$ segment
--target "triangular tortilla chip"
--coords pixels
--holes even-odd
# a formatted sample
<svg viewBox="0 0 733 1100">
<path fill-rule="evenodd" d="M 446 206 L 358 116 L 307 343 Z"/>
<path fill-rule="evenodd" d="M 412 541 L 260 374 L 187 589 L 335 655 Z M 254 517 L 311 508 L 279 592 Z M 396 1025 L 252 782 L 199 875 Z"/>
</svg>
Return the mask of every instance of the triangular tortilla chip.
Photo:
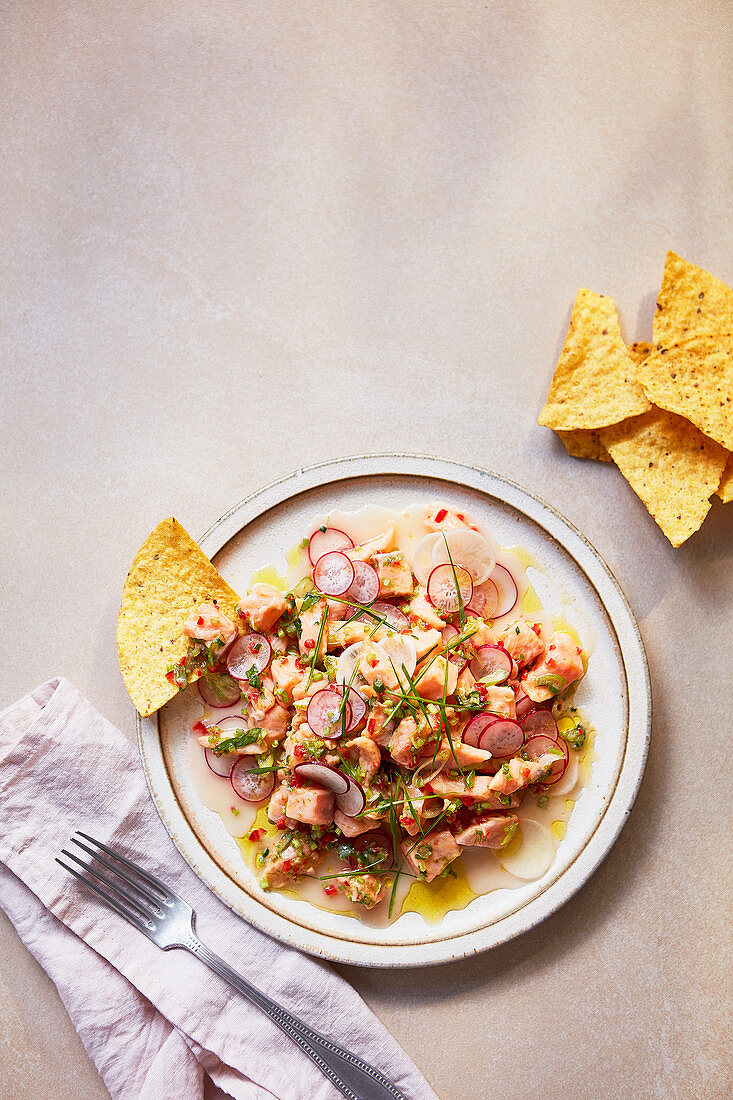
<svg viewBox="0 0 733 1100">
<path fill-rule="evenodd" d="M 591 459 L 609 462 L 612 460 L 601 440 L 600 431 L 592 429 L 574 429 L 576 430 L 559 431 L 558 434 L 570 455 L 574 457 Z M 647 357 L 651 350 L 651 345 L 645 342 L 636 342 L 628 347 L 628 353 L 630 357 L 637 365 Z"/>
<path fill-rule="evenodd" d="M 659 407 L 686 417 L 704 433 L 728 449 L 733 451 L 733 335 L 700 336 L 650 355 L 639 368 L 637 377 L 649 399 Z"/>
<path fill-rule="evenodd" d="M 539 424 L 558 430 L 586 429 L 608 426 L 647 410 L 650 404 L 635 380 L 635 366 L 622 339 L 617 313 L 612 299 L 582 288 L 577 295 L 566 340 L 552 380 L 547 402 L 538 420 Z"/>
<path fill-rule="evenodd" d="M 733 333 L 733 289 L 702 268 L 685 260 L 671 250 L 666 257 L 663 280 L 659 294 L 653 324 L 653 341 L 656 349 L 667 348 L 697 336 L 721 333 Z"/>
<path fill-rule="evenodd" d="M 117 640 L 121 675 L 132 701 L 142 716 L 151 714 L 176 695 L 179 689 L 165 678 L 167 670 L 187 653 L 189 639 L 182 634 L 182 623 L 200 603 L 215 601 L 225 614 L 237 621 L 236 608 L 239 597 L 223 579 L 192 538 L 174 518 L 167 518 L 155 528 L 137 554 L 125 581 L 117 627 Z"/>
<path fill-rule="evenodd" d="M 673 546 L 678 547 L 699 528 L 710 508 L 710 497 L 718 486 L 727 458 L 726 451 L 716 443 L 706 437 L 684 418 L 658 409 L 652 409 L 643 415 L 603 430 L 600 437 L 617 466 L 649 511 Z"/>
<path fill-rule="evenodd" d="M 719 485 L 716 492 L 724 504 L 733 501 L 733 454 L 730 454 Z"/>
<path fill-rule="evenodd" d="M 612 461 L 600 439 L 599 431 L 592 429 L 577 429 L 566 431 L 557 431 L 569 455 L 574 457 L 604 461 L 608 462 Z"/>
</svg>

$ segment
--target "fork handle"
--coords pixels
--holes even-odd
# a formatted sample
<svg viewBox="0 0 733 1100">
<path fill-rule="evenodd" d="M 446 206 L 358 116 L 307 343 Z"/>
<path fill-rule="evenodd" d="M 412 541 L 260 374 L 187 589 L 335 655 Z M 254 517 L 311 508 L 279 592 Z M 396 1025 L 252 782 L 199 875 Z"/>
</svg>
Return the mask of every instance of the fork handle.
<svg viewBox="0 0 733 1100">
<path fill-rule="evenodd" d="M 403 1094 L 379 1071 L 348 1051 L 340 1047 L 307 1025 L 252 985 L 192 934 L 183 946 L 256 1005 L 309 1056 L 342 1094 L 350 1100 L 406 1100 Z"/>
</svg>

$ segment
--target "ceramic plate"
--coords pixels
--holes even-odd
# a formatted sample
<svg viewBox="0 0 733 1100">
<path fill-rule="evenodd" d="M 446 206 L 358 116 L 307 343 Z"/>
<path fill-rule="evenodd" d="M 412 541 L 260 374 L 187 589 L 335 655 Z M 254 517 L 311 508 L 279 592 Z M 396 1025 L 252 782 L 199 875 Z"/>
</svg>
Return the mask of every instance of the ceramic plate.
<svg viewBox="0 0 733 1100">
<path fill-rule="evenodd" d="M 546 504 L 501 477 L 476 468 L 424 456 L 394 454 L 351 457 L 305 468 L 260 490 L 233 507 L 199 541 L 232 587 L 243 593 L 254 570 L 268 563 L 286 573 L 285 555 L 317 516 L 336 508 L 354 512 L 371 503 L 397 509 L 434 501 L 469 513 L 492 532 L 503 546 L 523 546 L 541 566 L 530 577 L 545 607 L 562 614 L 577 629 L 591 655 L 588 671 L 575 696 L 596 728 L 593 769 L 570 817 L 567 833 L 547 874 L 518 888 L 493 891 L 431 925 L 416 913 L 406 913 L 387 928 L 372 927 L 346 915 L 317 908 L 295 897 L 261 891 L 220 818 L 203 804 L 190 777 L 187 761 L 190 722 L 201 715 L 195 692 L 184 692 L 154 716 L 138 720 L 139 745 L 150 790 L 164 824 L 191 867 L 219 898 L 257 928 L 306 952 L 343 963 L 389 967 L 418 966 L 445 962 L 491 948 L 535 926 L 571 897 L 592 874 L 617 839 L 635 799 L 646 761 L 651 719 L 649 676 L 641 638 L 628 604 L 610 570 L 582 534 Z"/>
</svg>

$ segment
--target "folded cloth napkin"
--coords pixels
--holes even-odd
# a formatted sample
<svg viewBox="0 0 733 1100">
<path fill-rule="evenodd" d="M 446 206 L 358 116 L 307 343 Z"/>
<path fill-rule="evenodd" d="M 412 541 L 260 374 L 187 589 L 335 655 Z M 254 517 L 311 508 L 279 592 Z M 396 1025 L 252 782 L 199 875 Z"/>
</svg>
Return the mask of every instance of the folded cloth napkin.
<svg viewBox="0 0 733 1100">
<path fill-rule="evenodd" d="M 0 714 L 0 876 L 0 902 L 26 945 L 53 980 L 87 1050 L 113 1098 L 139 1100 L 195 1100 L 199 1098 L 330 1100 L 340 1095 L 316 1067 L 269 1019 L 194 957 L 183 951 L 161 951 L 54 863 L 54 857 L 77 827 L 120 850 L 160 877 L 196 909 L 198 935 L 257 986 L 315 1028 L 382 1070 L 410 1100 L 438 1100 L 418 1070 L 354 991 L 326 965 L 282 945 L 246 924 L 208 891 L 173 846 L 150 799 L 135 747 L 66 680 L 51 680 Z"/>
</svg>

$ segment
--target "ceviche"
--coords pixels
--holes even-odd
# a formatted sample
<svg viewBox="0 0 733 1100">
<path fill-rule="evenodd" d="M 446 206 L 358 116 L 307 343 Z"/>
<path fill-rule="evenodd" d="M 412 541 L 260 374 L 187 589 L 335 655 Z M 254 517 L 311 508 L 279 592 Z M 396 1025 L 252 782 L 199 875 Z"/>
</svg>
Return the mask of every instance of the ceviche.
<svg viewBox="0 0 733 1100">
<path fill-rule="evenodd" d="M 295 890 L 308 883 L 307 900 L 361 914 L 374 909 L 395 920 L 415 883 L 437 889 L 448 879 L 467 881 L 468 896 L 542 876 L 550 865 L 574 802 L 567 797 L 584 782 L 581 757 L 587 735 L 571 697 L 586 668 L 583 644 L 571 628 L 548 617 L 531 590 L 519 556 L 502 547 L 469 516 L 439 505 L 400 513 L 379 510 L 365 521 L 342 514 L 325 519 L 301 542 L 288 578 L 255 579 L 230 616 L 215 601 L 197 606 L 184 624 L 189 653 L 168 675 L 188 684 L 193 663 L 204 713 L 192 726 L 212 783 L 221 785 L 220 812 L 232 821 L 242 816 L 239 832 L 263 890 Z"/>
</svg>

